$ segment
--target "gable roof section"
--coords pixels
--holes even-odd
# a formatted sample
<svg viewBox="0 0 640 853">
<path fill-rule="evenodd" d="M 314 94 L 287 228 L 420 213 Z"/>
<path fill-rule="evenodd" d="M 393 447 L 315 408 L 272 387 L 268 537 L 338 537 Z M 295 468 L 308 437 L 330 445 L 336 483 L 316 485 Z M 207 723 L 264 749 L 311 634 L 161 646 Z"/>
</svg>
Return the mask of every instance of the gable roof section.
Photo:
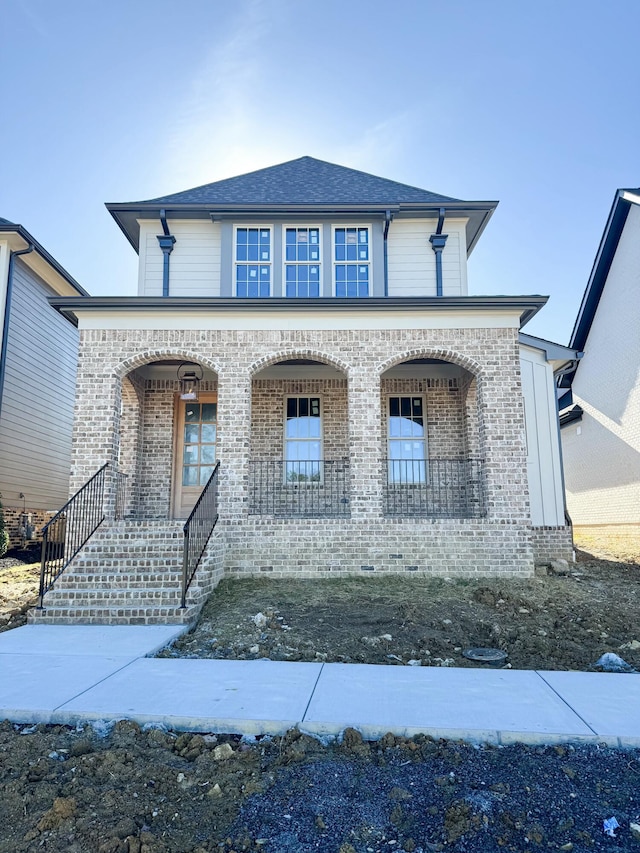
<svg viewBox="0 0 640 853">
<path fill-rule="evenodd" d="M 618 246 L 632 204 L 640 204 L 640 189 L 622 189 L 617 190 L 599 246 L 593 266 L 578 313 L 571 336 L 569 347 L 581 351 L 585 349 L 587 340 Z M 559 388 L 570 388 L 579 365 L 576 365 L 575 369 L 565 374 L 558 383 Z"/>
<path fill-rule="evenodd" d="M 78 294 L 85 297 L 89 295 L 78 283 L 40 243 L 21 225 L 0 217 L 0 239 L 5 235 L 9 242 L 9 247 L 11 251 L 26 249 L 30 243 L 34 248 L 33 253 L 22 255 L 22 261 L 51 286 L 57 292 L 64 296 Z"/>
<path fill-rule="evenodd" d="M 162 209 L 168 218 L 185 218 L 247 214 L 302 214 L 311 215 L 320 213 L 361 214 L 383 216 L 387 210 L 393 213 L 431 211 L 435 217 L 442 206 L 448 215 L 466 216 L 469 220 L 467 230 L 467 250 L 471 251 L 498 202 L 468 202 L 306 156 L 294 160 L 181 192 L 146 200 L 123 203 L 107 203 L 107 208 L 134 247 L 138 251 L 139 229 L 137 218 L 159 218 Z"/>
</svg>

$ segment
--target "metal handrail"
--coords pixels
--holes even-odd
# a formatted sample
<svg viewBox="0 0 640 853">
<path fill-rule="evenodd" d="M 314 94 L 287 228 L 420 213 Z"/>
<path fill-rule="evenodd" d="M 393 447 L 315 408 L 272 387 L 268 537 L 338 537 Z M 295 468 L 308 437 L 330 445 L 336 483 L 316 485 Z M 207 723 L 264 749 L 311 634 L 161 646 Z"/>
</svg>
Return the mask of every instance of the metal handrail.
<svg viewBox="0 0 640 853">
<path fill-rule="evenodd" d="M 182 585 L 181 608 L 186 608 L 186 595 L 208 544 L 218 519 L 218 481 L 219 463 L 218 461 L 200 496 L 183 527 L 184 539 Z"/>
<path fill-rule="evenodd" d="M 104 520 L 104 494 L 105 472 L 110 463 L 105 463 L 67 502 L 42 529 L 41 565 L 38 609 L 43 609 L 43 597 L 53 586 L 55 582 L 86 542 Z"/>
</svg>

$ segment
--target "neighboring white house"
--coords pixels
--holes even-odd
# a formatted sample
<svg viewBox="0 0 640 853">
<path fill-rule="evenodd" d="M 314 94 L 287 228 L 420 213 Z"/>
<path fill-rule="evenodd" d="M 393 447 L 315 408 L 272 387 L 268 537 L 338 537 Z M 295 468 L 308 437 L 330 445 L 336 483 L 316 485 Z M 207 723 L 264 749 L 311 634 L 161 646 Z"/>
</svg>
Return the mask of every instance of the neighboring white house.
<svg viewBox="0 0 640 853">
<path fill-rule="evenodd" d="M 20 225 L 0 218 L 0 488 L 11 545 L 18 545 L 27 533 L 37 536 L 39 527 L 66 501 L 68 494 L 78 341 L 78 332 L 73 319 L 53 309 L 47 301 L 50 296 L 84 296 L 88 295 L 47 251 Z"/>
<path fill-rule="evenodd" d="M 583 356 L 558 383 L 563 391 L 561 419 L 568 508 L 575 527 L 594 529 L 605 526 L 610 535 L 617 532 L 640 539 L 640 189 L 619 189 L 616 193 L 571 337 L 570 347 L 584 352 Z"/>
<path fill-rule="evenodd" d="M 144 595 L 145 572 L 131 565 L 156 565 L 153 548 L 181 565 L 182 525 L 199 498 L 213 507 L 211 476 L 219 459 L 214 550 L 215 575 L 320 576 L 367 572 L 524 576 L 532 574 L 535 560 L 572 554 L 571 530 L 566 525 L 553 373 L 576 358 L 574 351 L 521 333 L 521 328 L 547 302 L 544 296 L 469 296 L 466 263 L 497 202 L 459 200 L 307 157 L 161 198 L 107 206 L 140 258 L 137 297 L 59 297 L 51 304 L 77 318 L 81 337 L 71 491 L 79 489 L 105 462 L 106 522 L 47 597 L 38 618 L 53 621 L 162 621 L 192 618 L 201 589 L 190 590 L 192 609 L 178 614 L 174 596 L 180 580 L 168 578 L 159 590 L 157 572 Z M 84 594 L 78 560 L 107 573 L 98 593 Z M 180 395 L 179 369 L 199 381 L 198 400 Z M 133 587 L 110 589 L 118 571 Z"/>
</svg>

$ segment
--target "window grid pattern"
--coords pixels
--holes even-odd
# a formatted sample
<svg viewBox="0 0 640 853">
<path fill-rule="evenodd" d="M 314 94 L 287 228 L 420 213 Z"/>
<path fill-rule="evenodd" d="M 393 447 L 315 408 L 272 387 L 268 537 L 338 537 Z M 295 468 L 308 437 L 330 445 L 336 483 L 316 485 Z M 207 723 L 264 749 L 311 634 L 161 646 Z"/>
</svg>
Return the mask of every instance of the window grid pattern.
<svg viewBox="0 0 640 853">
<path fill-rule="evenodd" d="M 212 474 L 216 459 L 217 417 L 217 403 L 188 403 L 185 408 L 185 413 L 182 478 L 182 486 L 204 486 Z"/>
<path fill-rule="evenodd" d="M 286 397 L 285 449 L 285 482 L 319 482 L 321 478 L 322 445 L 320 397 Z"/>
<path fill-rule="evenodd" d="M 427 472 L 426 435 L 423 398 L 414 396 L 389 396 L 388 427 L 389 482 L 395 484 L 425 484 Z"/>
<path fill-rule="evenodd" d="M 285 296 L 290 297 L 319 297 L 321 284 L 320 243 L 320 228 L 304 227 L 285 229 Z"/>
<path fill-rule="evenodd" d="M 236 296 L 254 298 L 271 296 L 271 228 L 255 228 L 237 228 L 235 253 L 236 267 Z"/>
<path fill-rule="evenodd" d="M 334 261 L 336 296 L 355 298 L 369 296 L 370 262 L 370 251 L 369 247 L 370 237 L 368 227 L 345 227 L 334 229 Z"/>
</svg>

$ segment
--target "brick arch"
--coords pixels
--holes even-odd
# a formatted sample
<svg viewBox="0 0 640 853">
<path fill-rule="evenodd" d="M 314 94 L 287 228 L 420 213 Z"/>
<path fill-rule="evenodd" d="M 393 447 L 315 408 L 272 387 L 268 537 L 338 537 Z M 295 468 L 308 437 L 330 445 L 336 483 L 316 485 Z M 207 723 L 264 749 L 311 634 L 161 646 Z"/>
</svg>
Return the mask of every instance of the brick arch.
<svg viewBox="0 0 640 853">
<path fill-rule="evenodd" d="M 378 366 L 378 372 L 380 376 L 388 370 L 407 361 L 419 358 L 437 358 L 464 368 L 476 378 L 482 380 L 484 373 L 483 367 L 470 358 L 452 350 L 422 347 L 418 349 L 408 350 L 393 356 Z"/>
<path fill-rule="evenodd" d="M 312 359 L 326 365 L 334 368 L 345 374 L 348 378 L 350 371 L 350 365 L 335 357 L 316 350 L 304 349 L 295 349 L 291 350 L 284 350 L 267 355 L 255 362 L 249 369 L 249 373 L 252 378 L 262 370 L 270 366 L 285 360 L 298 358 L 301 359 Z"/>
<path fill-rule="evenodd" d="M 114 374 L 117 379 L 122 379 L 128 374 L 137 368 L 155 361 L 165 358 L 180 358 L 185 361 L 194 362 L 218 374 L 220 373 L 220 367 L 206 357 L 192 351 L 184 349 L 171 347 L 165 349 L 149 350 L 141 352 L 121 363 L 114 369 Z"/>
</svg>

